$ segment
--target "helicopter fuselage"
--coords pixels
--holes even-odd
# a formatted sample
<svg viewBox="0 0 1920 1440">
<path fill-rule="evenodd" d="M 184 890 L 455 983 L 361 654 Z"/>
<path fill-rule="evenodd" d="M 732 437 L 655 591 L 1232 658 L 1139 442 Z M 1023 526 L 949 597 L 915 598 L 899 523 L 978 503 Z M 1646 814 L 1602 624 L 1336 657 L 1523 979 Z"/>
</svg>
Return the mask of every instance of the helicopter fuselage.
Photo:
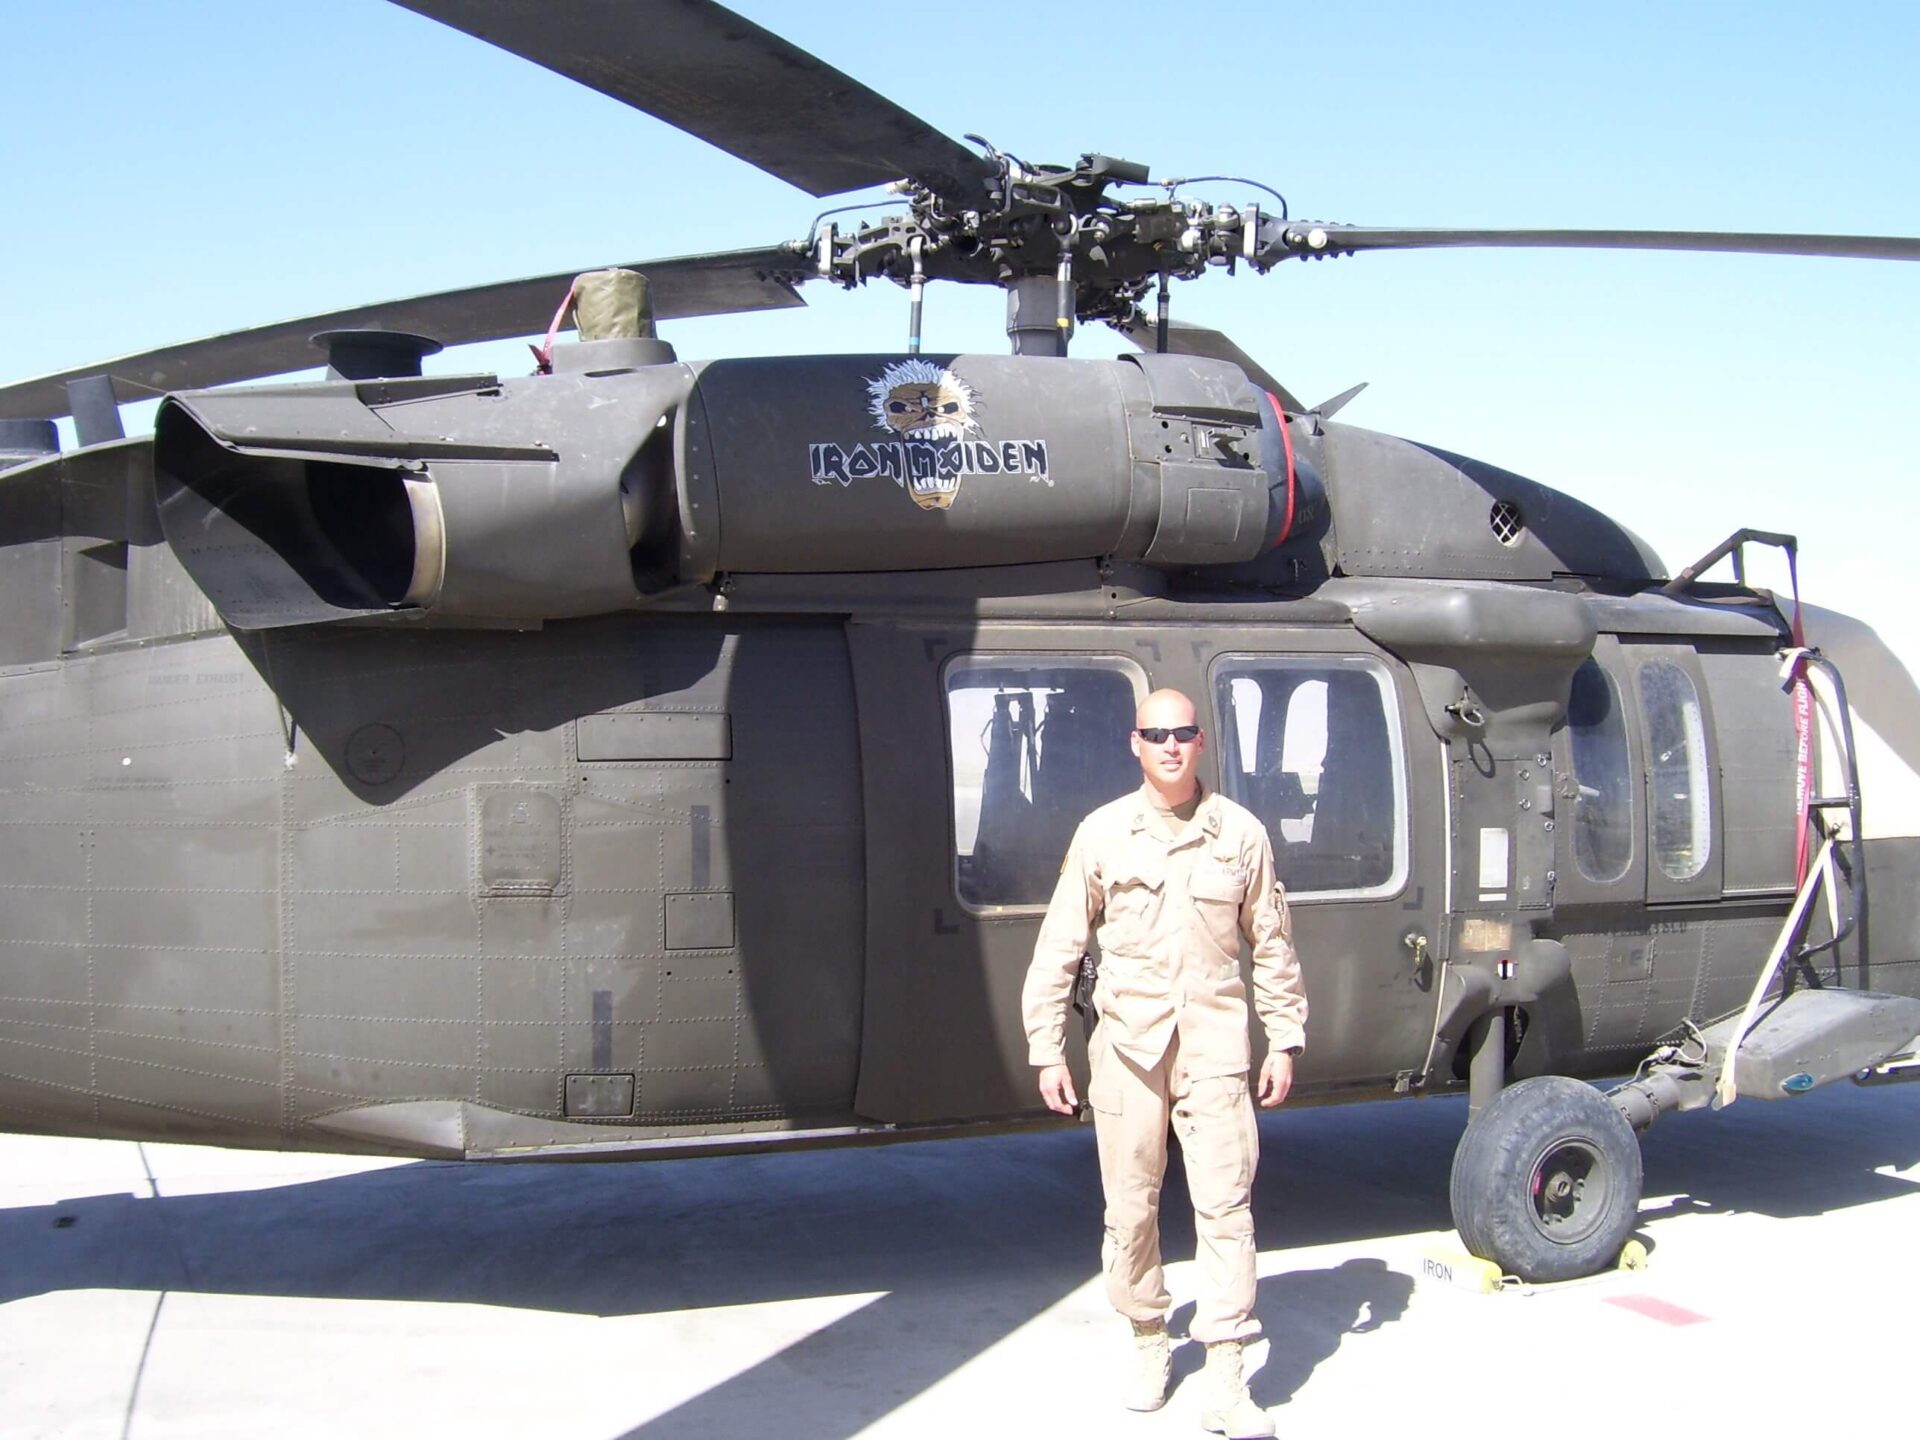
<svg viewBox="0 0 1920 1440">
<path fill-rule="evenodd" d="M 936 437 L 888 430 L 880 360 L 851 357 L 658 371 L 655 407 L 598 448 L 575 429 L 463 437 L 434 406 L 511 407 L 517 394 L 596 396 L 573 378 L 280 388 L 324 423 L 237 427 L 191 395 L 157 437 L 50 459 L 1 479 L 9 632 L 0 683 L 0 1128 L 85 1135 L 439 1156 L 643 1156 L 1040 1123 L 1017 995 L 1061 854 L 1078 817 L 1139 781 L 1125 742 L 1135 703 L 1162 685 L 1193 695 L 1210 739 L 1202 776 L 1266 821 L 1290 897 L 1312 1014 L 1295 1096 L 1309 1102 L 1472 1089 L 1478 1078 L 1625 1073 L 1665 1037 L 1741 1007 L 1796 894 L 1796 722 L 1779 674 L 1787 624 L 1768 595 L 1732 586 L 1669 594 L 1631 534 L 1544 487 L 1407 443 L 1281 413 L 1224 366 L 1005 360 L 941 362 L 970 388 L 975 427 Z M 1920 997 L 1920 843 L 1892 823 L 1858 844 L 1877 907 L 1823 962 L 1836 982 Z M 349 410 L 400 433 L 387 453 L 339 443 Z M 939 383 L 912 378 L 915 423 L 938 424 Z M 1079 388 L 1074 405 L 1051 404 L 1035 365 Z M 935 445 L 968 446 L 943 476 Z"/>
</svg>

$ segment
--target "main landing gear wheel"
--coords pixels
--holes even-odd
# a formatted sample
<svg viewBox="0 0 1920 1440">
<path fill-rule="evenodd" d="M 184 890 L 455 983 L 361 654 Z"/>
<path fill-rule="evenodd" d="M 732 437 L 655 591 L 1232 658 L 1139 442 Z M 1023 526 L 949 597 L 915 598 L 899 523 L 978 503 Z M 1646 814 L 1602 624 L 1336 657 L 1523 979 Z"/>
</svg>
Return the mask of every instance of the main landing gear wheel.
<svg viewBox="0 0 1920 1440">
<path fill-rule="evenodd" d="M 1596 1088 L 1564 1077 L 1546 1076 L 1521 1081 L 1503 1090 L 1468 1126 L 1455 1153 L 1449 1195 L 1454 1222 L 1469 1251 L 1530 1283 L 1576 1279 L 1613 1266 L 1633 1228 L 1642 1186 L 1642 1165 L 1637 1140 L 1625 1117 Z"/>
</svg>

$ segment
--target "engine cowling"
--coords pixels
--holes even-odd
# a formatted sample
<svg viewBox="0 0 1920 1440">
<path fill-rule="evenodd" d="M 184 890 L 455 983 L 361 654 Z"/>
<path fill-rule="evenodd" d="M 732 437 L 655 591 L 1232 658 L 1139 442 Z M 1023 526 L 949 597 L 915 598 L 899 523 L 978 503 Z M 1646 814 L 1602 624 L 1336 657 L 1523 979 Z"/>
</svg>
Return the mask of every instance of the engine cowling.
<svg viewBox="0 0 1920 1440">
<path fill-rule="evenodd" d="M 1244 563 L 1279 541 L 1297 508 L 1276 410 L 1236 366 L 1192 357 L 1145 355 L 1109 362 L 1023 357 L 809 357 L 585 368 L 503 382 L 489 376 L 412 378 L 185 393 L 168 398 L 155 422 L 156 493 L 166 538 L 229 624 L 257 628 L 405 611 L 479 620 L 542 620 L 622 611 L 657 590 L 733 572 L 824 573 L 988 566 L 1110 556 L 1168 567 Z"/>
</svg>

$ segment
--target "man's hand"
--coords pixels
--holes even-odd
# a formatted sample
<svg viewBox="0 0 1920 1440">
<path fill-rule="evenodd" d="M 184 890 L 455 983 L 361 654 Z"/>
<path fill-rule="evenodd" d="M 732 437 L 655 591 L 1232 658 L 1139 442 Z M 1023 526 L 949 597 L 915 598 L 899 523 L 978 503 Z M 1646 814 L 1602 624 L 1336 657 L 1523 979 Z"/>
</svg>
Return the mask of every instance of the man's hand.
<svg viewBox="0 0 1920 1440">
<path fill-rule="evenodd" d="M 1284 1051 L 1273 1051 L 1266 1056 L 1261 1068 L 1258 1089 L 1258 1103 L 1263 1108 L 1277 1107 L 1287 1098 L 1293 1080 L 1293 1057 Z"/>
<path fill-rule="evenodd" d="M 1041 1097 L 1049 1110 L 1065 1115 L 1076 1114 L 1078 1102 L 1072 1078 L 1067 1066 L 1062 1063 L 1041 1068 L 1038 1077 L 1038 1086 Z"/>
</svg>

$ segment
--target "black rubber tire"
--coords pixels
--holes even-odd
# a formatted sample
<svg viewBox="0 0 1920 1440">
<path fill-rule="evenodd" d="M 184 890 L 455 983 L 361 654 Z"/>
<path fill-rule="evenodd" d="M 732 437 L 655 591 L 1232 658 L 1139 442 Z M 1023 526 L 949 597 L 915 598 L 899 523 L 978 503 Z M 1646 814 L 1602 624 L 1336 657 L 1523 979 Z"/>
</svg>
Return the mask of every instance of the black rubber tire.
<svg viewBox="0 0 1920 1440">
<path fill-rule="evenodd" d="M 1456 1150 L 1449 1184 L 1453 1220 L 1468 1250 L 1527 1282 L 1566 1281 L 1613 1267 L 1633 1228 L 1643 1185 L 1639 1143 L 1625 1117 L 1594 1087 L 1559 1075 L 1523 1080 L 1506 1088 L 1469 1124 Z"/>
</svg>

